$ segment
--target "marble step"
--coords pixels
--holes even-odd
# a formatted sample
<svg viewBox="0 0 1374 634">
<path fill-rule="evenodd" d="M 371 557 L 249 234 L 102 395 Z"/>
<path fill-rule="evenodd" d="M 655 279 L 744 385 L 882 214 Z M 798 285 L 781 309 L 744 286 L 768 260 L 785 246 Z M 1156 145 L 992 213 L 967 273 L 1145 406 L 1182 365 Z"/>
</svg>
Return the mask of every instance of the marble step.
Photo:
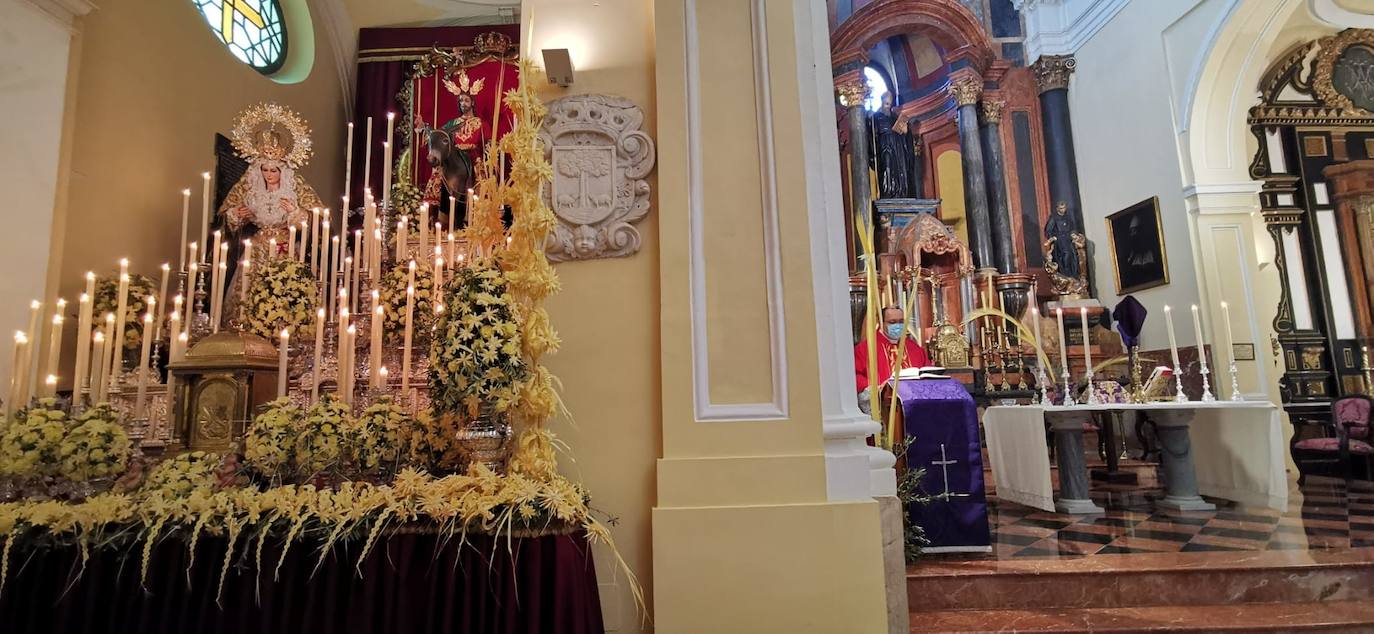
<svg viewBox="0 0 1374 634">
<path fill-rule="evenodd" d="M 911 614 L 910 632 L 996 632 L 1000 631 L 1073 632 L 1290 632 L 1313 631 L 1346 633 L 1369 632 L 1374 624 L 1374 602 L 1353 600 L 1318 602 L 1109 608 L 1063 608 L 984 610 L 952 610 Z"/>
<path fill-rule="evenodd" d="M 1077 609 L 1279 603 L 1367 600 L 1374 585 L 1374 548 L 1322 551 L 1281 551 L 1105 555 L 1071 559 L 941 560 L 919 563 L 908 568 L 907 587 L 912 614 L 952 610 Z"/>
</svg>

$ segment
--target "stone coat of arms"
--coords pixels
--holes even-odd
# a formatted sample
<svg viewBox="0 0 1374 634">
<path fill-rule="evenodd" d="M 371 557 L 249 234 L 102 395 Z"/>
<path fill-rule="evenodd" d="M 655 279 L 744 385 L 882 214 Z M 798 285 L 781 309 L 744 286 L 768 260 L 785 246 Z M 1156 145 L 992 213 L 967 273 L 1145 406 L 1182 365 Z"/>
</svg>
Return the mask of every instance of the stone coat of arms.
<svg viewBox="0 0 1374 634">
<path fill-rule="evenodd" d="M 548 113 L 540 134 L 546 156 L 553 168 L 553 180 L 544 188 L 544 199 L 559 221 L 546 242 L 546 254 L 552 262 L 627 256 L 638 252 L 642 242 L 636 223 L 646 216 L 650 208 L 650 188 L 646 179 L 656 163 L 654 143 L 641 128 L 644 118 L 642 110 L 626 98 L 602 95 L 576 95 L 558 99 L 548 104 Z"/>
</svg>

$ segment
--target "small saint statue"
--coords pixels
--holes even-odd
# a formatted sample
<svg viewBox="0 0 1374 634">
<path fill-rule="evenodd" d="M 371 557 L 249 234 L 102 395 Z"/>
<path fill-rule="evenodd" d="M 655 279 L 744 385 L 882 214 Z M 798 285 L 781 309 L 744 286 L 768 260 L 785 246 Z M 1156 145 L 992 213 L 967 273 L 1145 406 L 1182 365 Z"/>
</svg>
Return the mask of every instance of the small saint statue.
<svg viewBox="0 0 1374 634">
<path fill-rule="evenodd" d="M 1046 270 L 1050 276 L 1054 292 L 1061 296 L 1072 296 L 1081 295 L 1087 291 L 1086 272 L 1086 237 L 1078 232 L 1072 219 L 1067 214 L 1067 204 L 1061 201 L 1056 204 L 1055 211 L 1047 221 L 1044 230 L 1045 239 L 1043 243 L 1046 259 Z"/>
<path fill-rule="evenodd" d="M 883 94 L 881 108 L 871 116 L 872 135 L 874 146 L 872 150 L 878 177 L 879 198 L 886 199 L 920 197 L 920 166 L 916 152 L 917 144 L 910 130 L 906 117 L 894 111 L 892 93 Z"/>
</svg>

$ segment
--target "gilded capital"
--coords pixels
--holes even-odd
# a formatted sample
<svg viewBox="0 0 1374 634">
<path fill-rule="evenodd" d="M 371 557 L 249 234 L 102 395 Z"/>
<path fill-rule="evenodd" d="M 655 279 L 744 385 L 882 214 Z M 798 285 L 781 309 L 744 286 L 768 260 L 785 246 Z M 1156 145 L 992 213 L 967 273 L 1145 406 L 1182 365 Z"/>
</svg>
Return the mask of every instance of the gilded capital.
<svg viewBox="0 0 1374 634">
<path fill-rule="evenodd" d="M 1072 55 L 1046 55 L 1039 58 L 1031 67 L 1036 76 L 1039 92 L 1043 93 L 1051 90 L 1068 88 L 1070 76 L 1076 68 L 1076 62 Z"/>
<path fill-rule="evenodd" d="M 836 85 L 836 90 L 839 97 L 840 104 L 845 107 L 861 106 L 867 99 L 869 95 L 869 89 L 867 83 L 861 78 L 844 81 Z"/>
<path fill-rule="evenodd" d="M 1005 105 L 1005 101 L 998 101 L 986 100 L 981 103 L 982 109 L 982 118 L 985 123 L 994 125 L 1000 123 Z"/>
<path fill-rule="evenodd" d="M 948 90 L 950 95 L 954 98 L 956 105 L 960 107 L 969 105 L 973 105 L 977 103 L 982 93 L 982 82 L 976 78 L 970 77 L 965 77 L 951 83 Z"/>
</svg>

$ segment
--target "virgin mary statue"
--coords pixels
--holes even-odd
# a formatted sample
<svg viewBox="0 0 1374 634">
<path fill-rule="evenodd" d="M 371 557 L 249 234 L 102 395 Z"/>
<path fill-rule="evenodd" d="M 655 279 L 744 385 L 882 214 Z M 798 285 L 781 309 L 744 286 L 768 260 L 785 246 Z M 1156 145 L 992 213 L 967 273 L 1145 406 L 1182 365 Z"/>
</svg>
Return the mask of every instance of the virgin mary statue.
<svg viewBox="0 0 1374 634">
<path fill-rule="evenodd" d="M 289 227 L 296 226 L 299 232 L 311 217 L 310 209 L 322 208 L 323 204 L 313 188 L 295 172 L 311 157 L 312 145 L 307 124 L 298 114 L 283 106 L 268 103 L 255 106 L 242 113 L 236 121 L 230 137 L 238 154 L 249 162 L 246 172 L 230 190 L 218 211 L 220 224 L 228 229 L 231 251 L 240 254 L 243 240 L 252 240 L 250 273 L 261 270 L 270 258 L 283 257 L 286 253 L 290 237 Z M 237 316 L 238 292 L 228 292 L 225 317 Z M 243 267 L 236 267 L 227 289 L 237 289 L 242 282 Z M 235 255 L 230 261 L 236 263 L 241 255 Z M 275 240 L 276 250 L 270 248 Z"/>
</svg>

